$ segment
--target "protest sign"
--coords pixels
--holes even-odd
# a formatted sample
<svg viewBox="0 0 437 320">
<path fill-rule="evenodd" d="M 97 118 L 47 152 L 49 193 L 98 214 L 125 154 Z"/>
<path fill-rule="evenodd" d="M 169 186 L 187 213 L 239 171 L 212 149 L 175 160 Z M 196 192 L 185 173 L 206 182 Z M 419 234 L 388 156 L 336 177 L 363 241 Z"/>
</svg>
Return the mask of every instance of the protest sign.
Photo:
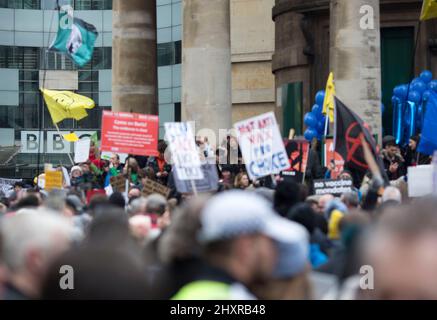
<svg viewBox="0 0 437 320">
<path fill-rule="evenodd" d="M 306 170 L 309 155 L 310 143 L 304 139 L 286 140 L 285 147 L 290 164 L 290 168 L 281 172 L 281 174 L 284 179 L 294 181 L 298 183 L 302 183 L 303 182 Z"/>
<path fill-rule="evenodd" d="M 334 167 L 334 168 L 331 172 L 331 178 L 334 179 L 338 178 L 338 177 L 344 169 L 344 163 L 345 163 L 343 158 L 339 153 L 334 150 L 334 142 L 333 138 L 326 138 L 325 140 L 324 153 L 324 166 L 330 168 L 330 164 L 333 163 Z"/>
<path fill-rule="evenodd" d="M 237 136 L 248 174 L 251 179 L 257 179 L 272 174 L 277 174 L 284 170 L 289 169 L 290 165 L 273 111 L 265 114 L 236 123 L 234 126 L 237 132 Z"/>
<path fill-rule="evenodd" d="M 175 170 L 176 169 L 179 180 L 196 180 L 204 178 L 201 168 L 201 163 L 199 155 L 196 148 L 193 132 L 189 123 L 165 123 L 166 138 L 169 143 L 171 154 Z"/>
<path fill-rule="evenodd" d="M 408 167 L 408 193 L 409 197 L 420 197 L 424 196 L 429 195 L 433 192 L 433 165 L 422 165 L 420 166 L 412 167 Z"/>
<path fill-rule="evenodd" d="M 86 139 L 82 139 L 75 142 L 75 148 L 74 161 L 75 163 L 79 163 L 86 162 L 87 161 L 89 157 L 90 146 L 91 140 L 88 138 L 84 138 Z"/>
<path fill-rule="evenodd" d="M 62 171 L 46 171 L 45 174 L 45 190 L 50 191 L 54 189 L 62 189 L 63 185 L 63 175 Z"/>
<path fill-rule="evenodd" d="M 111 157 L 111 155 L 115 152 L 102 152 L 101 155 L 101 159 L 109 161 Z M 125 163 L 127 158 L 129 155 L 125 153 L 114 153 L 118 155 L 120 159 L 120 163 Z"/>
<path fill-rule="evenodd" d="M 201 168 L 204 178 L 205 179 L 199 180 L 194 180 L 196 191 L 201 193 L 204 192 L 212 192 L 218 190 L 218 175 L 216 165 L 208 164 L 202 164 Z M 194 193 L 193 187 L 190 181 L 183 180 L 179 179 L 177 171 L 173 171 L 175 184 L 176 188 L 179 193 Z"/>
<path fill-rule="evenodd" d="M 158 116 L 132 113 L 103 111 L 102 126 L 102 133 L 101 150 L 104 151 L 118 153 L 125 153 L 135 155 L 154 156 L 158 156 L 157 146 L 159 122 Z"/>
<path fill-rule="evenodd" d="M 142 192 L 145 196 L 155 193 L 160 194 L 167 198 L 168 197 L 170 193 L 170 189 L 163 185 L 150 179 L 146 178 L 144 186 Z"/>
<path fill-rule="evenodd" d="M 23 180 L 21 179 L 12 179 L 0 178 L 0 191 L 4 194 L 6 195 L 8 192 L 12 190 L 15 183 L 17 182 L 21 182 Z"/>
<path fill-rule="evenodd" d="M 327 179 L 325 180 L 316 180 L 313 182 L 314 190 L 315 195 L 320 195 L 331 194 L 335 196 L 339 196 L 344 193 L 352 191 L 353 185 L 353 181 L 351 180 L 343 180 Z"/>
<path fill-rule="evenodd" d="M 122 175 L 117 175 L 119 176 L 114 176 L 110 178 L 110 183 L 114 191 L 122 193 L 125 192 L 126 186 L 126 178 Z"/>
</svg>

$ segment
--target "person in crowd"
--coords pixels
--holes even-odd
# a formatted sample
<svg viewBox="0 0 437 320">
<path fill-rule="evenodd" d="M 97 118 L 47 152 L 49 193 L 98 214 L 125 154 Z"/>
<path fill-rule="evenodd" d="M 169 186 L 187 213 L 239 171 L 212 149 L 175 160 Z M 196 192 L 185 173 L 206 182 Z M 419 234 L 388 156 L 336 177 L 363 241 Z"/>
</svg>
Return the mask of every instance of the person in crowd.
<svg viewBox="0 0 437 320">
<path fill-rule="evenodd" d="M 83 172 L 81 166 L 73 166 L 70 171 L 70 180 L 71 186 L 76 187 L 77 187 L 84 182 L 83 176 L 82 178 Z"/>
<path fill-rule="evenodd" d="M 283 217 L 285 217 L 290 209 L 296 204 L 305 199 L 301 199 L 300 185 L 298 183 L 291 181 L 284 181 L 279 182 L 276 188 L 274 198 L 274 209 Z"/>
<path fill-rule="evenodd" d="M 395 138 L 392 136 L 385 136 L 383 139 L 383 149 L 381 152 L 381 154 L 386 172 L 389 180 L 395 180 L 406 174 L 405 160 L 400 153 L 399 147 L 396 142 Z"/>
<path fill-rule="evenodd" d="M 287 215 L 287 218 L 291 220 L 300 224 L 306 228 L 310 236 L 309 251 L 309 260 L 313 268 L 316 268 L 326 263 L 328 259 L 328 253 L 332 245 L 330 241 L 324 233 L 318 228 L 316 219 L 317 215 L 313 210 L 309 204 L 303 203 L 299 203 L 291 209 Z"/>
<path fill-rule="evenodd" d="M 341 195 L 341 200 L 346 206 L 348 211 L 350 211 L 358 209 L 360 204 L 358 192 L 352 191 L 348 191 L 350 192 L 346 192 Z"/>
<path fill-rule="evenodd" d="M 110 157 L 110 168 L 115 170 L 115 172 L 113 172 L 117 174 L 113 174 L 111 175 L 115 176 L 122 172 L 123 170 L 124 165 L 121 163 L 119 154 L 113 153 Z"/>
<path fill-rule="evenodd" d="M 291 273 L 297 274 L 303 271 L 307 265 L 308 243 L 306 230 L 301 226 L 278 216 L 272 209 L 268 202 L 252 193 L 245 193 L 241 191 L 230 191 L 215 196 L 207 202 L 200 215 L 201 227 L 199 237 L 210 270 L 202 273 L 196 281 L 187 284 L 179 290 L 172 299 L 178 300 L 195 299 L 252 299 L 256 298 L 248 288 L 257 283 L 264 282 L 272 277 L 279 278 L 287 276 Z"/>
<path fill-rule="evenodd" d="M 124 209 L 126 204 L 125 202 L 125 198 L 123 194 L 119 192 L 113 192 L 109 197 L 109 203 L 116 207 L 121 208 L 119 209 Z"/>
<path fill-rule="evenodd" d="M 142 197 L 137 197 L 139 198 L 135 198 L 128 206 L 128 210 L 129 216 L 141 215 L 145 215 L 147 212 L 146 208 L 147 202 L 146 198 Z"/>
<path fill-rule="evenodd" d="M 382 196 L 382 203 L 385 203 L 390 201 L 393 202 L 397 204 L 401 204 L 402 202 L 402 197 L 401 193 L 398 188 L 392 186 L 388 186 L 390 187 L 385 188 Z"/>
<path fill-rule="evenodd" d="M 135 186 L 139 185 L 144 174 L 144 171 L 140 169 L 140 168 L 136 159 L 132 157 L 126 159 L 126 163 L 123 169 L 123 173 L 129 180 L 130 185 Z"/>
<path fill-rule="evenodd" d="M 234 188 L 243 190 L 248 188 L 251 186 L 249 178 L 247 174 L 248 173 L 241 172 L 235 177 Z"/>
<path fill-rule="evenodd" d="M 132 199 L 141 197 L 141 189 L 138 187 L 131 187 L 128 193 L 128 199 Z"/>
<path fill-rule="evenodd" d="M 364 259 L 366 264 L 371 266 L 374 271 L 374 290 L 363 290 L 360 295 L 370 299 L 431 300 L 437 299 L 436 271 L 437 267 L 437 253 L 435 249 L 437 242 L 437 216 L 435 212 L 437 202 L 434 198 L 420 200 L 413 204 L 401 207 L 390 208 L 383 213 L 374 229 L 369 232 L 365 240 Z"/>
<path fill-rule="evenodd" d="M 406 167 L 413 166 L 430 164 L 432 157 L 419 153 L 417 149 L 419 145 L 420 141 L 420 137 L 419 135 L 415 135 L 410 137 L 408 146 L 404 149 L 403 154 L 404 160 L 405 158 L 405 163 Z"/>
<path fill-rule="evenodd" d="M 161 140 L 158 144 L 158 156 L 154 157 L 149 157 L 147 164 L 147 167 L 151 167 L 155 175 L 157 181 L 163 185 L 167 185 L 169 175 L 171 171 L 171 165 L 167 161 L 165 153 L 167 148 L 167 145 L 165 141 Z"/>
<path fill-rule="evenodd" d="M 2 254 L 1 259 L 7 267 L 7 278 L 3 295 L 3 299 L 8 300 L 18 300 L 37 299 L 41 298 L 42 283 L 51 262 L 64 251 L 69 247 L 72 234 L 72 226 L 66 219 L 60 216 L 42 209 L 30 211 L 26 214 L 22 214 L 2 219 L 0 226 L 0 234 L 2 241 Z"/>
</svg>

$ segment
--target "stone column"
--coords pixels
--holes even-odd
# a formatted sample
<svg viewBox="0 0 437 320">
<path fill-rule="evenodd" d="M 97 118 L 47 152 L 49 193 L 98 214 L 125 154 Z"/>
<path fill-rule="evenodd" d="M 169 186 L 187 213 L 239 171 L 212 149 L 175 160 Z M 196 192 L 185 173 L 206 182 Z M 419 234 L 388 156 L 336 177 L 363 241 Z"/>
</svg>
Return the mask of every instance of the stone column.
<svg viewBox="0 0 437 320">
<path fill-rule="evenodd" d="M 371 126 L 373 134 L 378 134 L 379 141 L 381 141 L 382 124 L 381 115 L 381 68 L 380 45 L 380 25 L 379 0 L 331 0 L 330 43 L 330 68 L 334 73 L 337 96 L 341 100 Z"/>
<path fill-rule="evenodd" d="M 112 59 L 112 110 L 116 111 L 133 112 L 147 114 L 158 114 L 157 89 L 157 65 L 156 18 L 156 0 L 113 0 L 113 36 Z"/>
<path fill-rule="evenodd" d="M 211 135 L 207 134 L 207 130 L 201 130 L 210 138 L 210 142 L 215 145 L 218 140 L 219 129 L 230 129 L 232 125 L 231 105 L 232 105 L 230 32 L 230 0 L 183 0 L 182 80 L 182 115 L 183 121 L 194 121 L 196 132 L 203 135 L 199 130 L 207 128 L 216 135 L 216 141 L 211 141 Z"/>
</svg>

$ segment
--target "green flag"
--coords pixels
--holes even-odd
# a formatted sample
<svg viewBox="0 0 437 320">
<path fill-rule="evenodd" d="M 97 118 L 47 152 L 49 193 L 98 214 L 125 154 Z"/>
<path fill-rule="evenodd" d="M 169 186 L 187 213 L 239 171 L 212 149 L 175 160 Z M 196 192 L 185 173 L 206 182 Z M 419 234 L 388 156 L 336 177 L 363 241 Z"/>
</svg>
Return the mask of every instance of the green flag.
<svg viewBox="0 0 437 320">
<path fill-rule="evenodd" d="M 94 45 L 98 35 L 98 33 L 95 26 L 77 18 L 73 18 L 67 11 L 59 11 L 59 24 L 56 38 L 48 50 L 64 53 L 72 59 L 78 66 L 82 67 L 91 60 L 94 48 Z"/>
</svg>

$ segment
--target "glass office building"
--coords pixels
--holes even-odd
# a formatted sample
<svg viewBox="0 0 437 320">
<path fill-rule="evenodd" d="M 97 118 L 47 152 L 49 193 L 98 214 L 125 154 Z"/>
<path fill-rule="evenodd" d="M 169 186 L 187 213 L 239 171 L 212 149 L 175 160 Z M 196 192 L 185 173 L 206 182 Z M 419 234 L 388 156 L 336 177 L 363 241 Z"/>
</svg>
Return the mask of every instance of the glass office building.
<svg viewBox="0 0 437 320">
<path fill-rule="evenodd" d="M 88 112 L 89 116 L 82 121 L 64 120 L 59 126 L 62 133 L 67 133 L 74 130 L 81 135 L 88 135 L 100 129 L 102 110 L 111 108 L 112 0 L 61 0 L 60 4 L 71 3 L 75 10 L 75 16 L 93 24 L 99 32 L 93 58 L 87 65 L 79 69 L 66 57 L 58 53 L 48 52 L 47 48 L 55 37 L 57 26 L 56 0 L 0 0 L 0 177 L 14 177 L 31 178 L 36 176 L 39 150 L 39 163 L 69 164 L 68 153 L 73 153 L 73 146 L 61 143 L 45 106 L 42 121 L 42 134 L 39 130 L 40 109 L 43 103 L 39 90 L 41 80 L 70 84 L 75 92 L 92 98 L 97 106 Z M 158 81 L 159 91 L 159 113 L 161 124 L 168 121 L 180 120 L 181 54 L 181 0 L 157 0 Z M 160 135 L 164 134 L 161 126 Z"/>
</svg>

